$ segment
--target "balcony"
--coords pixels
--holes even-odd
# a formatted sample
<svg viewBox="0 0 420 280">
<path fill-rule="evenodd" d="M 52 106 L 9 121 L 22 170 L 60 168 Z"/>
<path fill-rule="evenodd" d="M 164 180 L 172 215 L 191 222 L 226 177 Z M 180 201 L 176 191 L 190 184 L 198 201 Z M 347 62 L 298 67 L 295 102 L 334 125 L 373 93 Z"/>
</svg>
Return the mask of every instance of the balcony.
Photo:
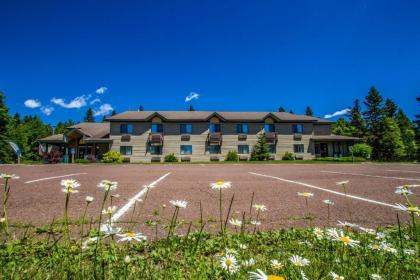
<svg viewBox="0 0 420 280">
<path fill-rule="evenodd" d="M 293 137 L 295 141 L 296 140 L 301 140 L 302 138 L 302 134 L 300 133 L 294 133 Z"/>
<path fill-rule="evenodd" d="M 278 139 L 277 137 L 277 133 L 273 132 L 269 132 L 265 133 L 266 142 L 270 144 L 274 144 L 276 143 Z"/>
<path fill-rule="evenodd" d="M 216 133 L 209 133 L 207 139 L 209 145 L 221 145 L 222 141 L 222 133 L 218 132 L 214 132 Z"/>
<path fill-rule="evenodd" d="M 148 141 L 151 146 L 163 146 L 164 138 L 163 134 L 161 133 L 150 133 L 149 136 Z"/>
</svg>

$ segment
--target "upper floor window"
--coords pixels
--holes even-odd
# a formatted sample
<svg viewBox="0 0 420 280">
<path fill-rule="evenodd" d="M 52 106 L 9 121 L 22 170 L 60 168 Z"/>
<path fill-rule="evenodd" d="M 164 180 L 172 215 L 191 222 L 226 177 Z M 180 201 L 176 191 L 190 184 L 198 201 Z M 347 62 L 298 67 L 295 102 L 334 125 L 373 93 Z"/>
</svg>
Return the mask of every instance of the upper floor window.
<svg viewBox="0 0 420 280">
<path fill-rule="evenodd" d="M 192 124 L 180 124 L 180 133 L 183 134 L 192 134 Z"/>
<path fill-rule="evenodd" d="M 264 132 L 268 133 L 269 132 L 275 132 L 275 128 L 274 124 L 265 124 L 264 127 Z"/>
<path fill-rule="evenodd" d="M 294 144 L 294 153 L 304 153 L 304 144 Z"/>
<path fill-rule="evenodd" d="M 221 132 L 221 125 L 216 123 L 210 123 L 209 126 L 209 132 L 212 133 L 216 133 Z"/>
<path fill-rule="evenodd" d="M 293 133 L 302 134 L 303 132 L 303 125 L 301 124 L 294 124 L 293 123 L 292 128 Z"/>
<path fill-rule="evenodd" d="M 239 123 L 241 124 L 237 124 L 237 133 L 246 134 L 248 134 L 248 124 L 246 123 Z"/>
<path fill-rule="evenodd" d="M 152 123 L 151 126 L 151 133 L 163 133 L 163 125 L 159 123 Z"/>
<path fill-rule="evenodd" d="M 238 145 L 238 154 L 249 154 L 249 145 Z"/>
<path fill-rule="evenodd" d="M 132 146 L 120 146 L 120 153 L 123 155 L 132 155 Z"/>
<path fill-rule="evenodd" d="M 133 132 L 133 125 L 131 124 L 121 124 L 120 127 L 120 133 L 125 134 L 132 134 Z"/>
<path fill-rule="evenodd" d="M 191 155 L 192 153 L 192 145 L 181 145 L 180 148 L 180 154 L 183 155 Z"/>
</svg>

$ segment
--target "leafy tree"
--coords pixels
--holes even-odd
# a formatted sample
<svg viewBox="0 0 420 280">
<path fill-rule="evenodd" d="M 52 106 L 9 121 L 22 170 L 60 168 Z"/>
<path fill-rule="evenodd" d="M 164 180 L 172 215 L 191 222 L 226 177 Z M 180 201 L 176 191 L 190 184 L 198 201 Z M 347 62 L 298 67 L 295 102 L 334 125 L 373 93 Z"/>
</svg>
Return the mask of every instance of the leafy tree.
<svg viewBox="0 0 420 280">
<path fill-rule="evenodd" d="M 353 155 L 357 157 L 362 157 L 366 159 L 367 159 L 370 157 L 372 150 L 372 149 L 368 144 L 362 143 L 358 143 L 354 145 L 353 144 L 352 149 Z"/>
<path fill-rule="evenodd" d="M 417 147 L 420 147 L 420 118 L 420 114 L 416 114 L 418 115 L 415 115 L 415 119 L 414 121 L 415 125 L 415 129 L 416 141 Z M 419 159 L 420 157 L 420 148 L 417 151 L 417 159 Z M 419 96 L 415 98 L 420 106 L 420 97 L 420 96 Z"/>
<path fill-rule="evenodd" d="M 382 97 L 375 87 L 371 87 L 369 92 L 365 99 L 364 103 L 366 107 L 366 111 L 363 112 L 364 119 L 365 119 L 368 131 L 367 134 L 367 138 L 368 144 L 373 148 L 372 155 L 372 159 L 377 159 L 379 155 L 380 145 L 380 141 L 382 136 L 383 130 L 382 123 L 384 119 L 384 111 L 382 105 L 383 101 Z"/>
<path fill-rule="evenodd" d="M 190 105 L 188 109 L 188 111 L 195 111 L 195 110 L 193 106 L 194 105 Z"/>
<path fill-rule="evenodd" d="M 260 132 L 257 137 L 257 143 L 255 144 L 251 153 L 251 160 L 254 161 L 263 161 L 268 159 L 269 157 L 269 148 L 267 143 L 266 142 L 265 134 L 261 132 Z"/>
<path fill-rule="evenodd" d="M 348 117 L 349 117 L 350 121 L 350 125 L 352 126 L 354 131 L 352 135 L 353 136 L 362 138 L 365 135 L 366 131 L 366 125 L 365 121 L 362 116 L 360 103 L 359 99 L 356 99 Z"/>
<path fill-rule="evenodd" d="M 379 146 L 377 148 L 377 159 L 382 160 L 399 160 L 405 156 L 404 145 L 403 140 L 402 142 L 400 130 L 396 121 L 388 117 L 383 120 L 381 127 L 383 128 L 383 133 L 378 141 Z"/>
<path fill-rule="evenodd" d="M 395 120 L 400 130 L 402 141 L 403 141 L 406 158 L 410 159 L 414 159 L 416 155 L 417 148 L 415 135 L 415 127 L 411 120 L 407 117 L 402 109 L 399 109 L 395 115 Z"/>
<path fill-rule="evenodd" d="M 384 109 L 384 113 L 386 117 L 393 118 L 395 117 L 398 107 L 395 103 L 394 101 L 389 98 L 387 98 L 385 102 Z"/>
<path fill-rule="evenodd" d="M 355 127 L 354 127 L 348 122 L 343 118 L 339 118 L 332 126 L 332 133 L 336 135 L 353 136 L 355 133 Z"/>
<path fill-rule="evenodd" d="M 278 112 L 285 112 L 286 111 L 284 107 L 282 106 L 281 105 L 278 109 Z"/>
<path fill-rule="evenodd" d="M 92 108 L 88 108 L 88 110 L 87 110 L 84 118 L 84 122 L 95 122 L 95 120 Z"/>
<path fill-rule="evenodd" d="M 6 106 L 4 93 L 0 91 L 0 163 L 9 162 L 11 159 L 12 152 L 9 146 L 8 141 L 8 126 L 10 118 L 8 114 L 8 107 Z"/>
<path fill-rule="evenodd" d="M 313 114 L 313 111 L 310 106 L 307 106 L 305 111 L 305 115 L 308 116 L 313 116 L 314 112 Z"/>
</svg>

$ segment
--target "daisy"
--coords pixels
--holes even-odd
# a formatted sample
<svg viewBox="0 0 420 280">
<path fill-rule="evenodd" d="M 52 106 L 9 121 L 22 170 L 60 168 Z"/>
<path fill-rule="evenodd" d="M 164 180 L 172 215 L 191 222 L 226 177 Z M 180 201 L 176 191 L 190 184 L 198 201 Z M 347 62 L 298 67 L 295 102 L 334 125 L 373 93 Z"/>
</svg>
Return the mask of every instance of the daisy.
<svg viewBox="0 0 420 280">
<path fill-rule="evenodd" d="M 336 185 L 345 185 L 349 183 L 349 180 L 345 180 L 345 181 L 336 182 Z"/>
<path fill-rule="evenodd" d="M 297 192 L 298 196 L 302 196 L 306 198 L 313 197 L 314 195 L 313 193 L 307 192 L 298 192 L 298 194 Z"/>
<path fill-rule="evenodd" d="M 373 280 L 382 280 L 383 278 L 378 274 L 372 274 L 371 276 Z"/>
<path fill-rule="evenodd" d="M 306 266 L 310 264 L 310 261 L 308 259 L 304 258 L 301 257 L 297 255 L 293 255 L 293 256 L 288 259 L 294 264 L 294 265 L 298 267 L 302 267 Z"/>
<path fill-rule="evenodd" d="M 361 227 L 359 227 L 360 230 L 366 233 L 374 235 L 376 234 L 376 231 L 373 229 Z"/>
<path fill-rule="evenodd" d="M 347 222 L 348 221 L 343 222 L 339 220 L 338 219 L 338 223 L 337 225 L 339 226 L 351 228 L 352 227 L 358 227 L 358 225 L 353 223 Z"/>
<path fill-rule="evenodd" d="M 248 259 L 250 260 L 245 260 L 241 262 L 242 266 L 247 267 L 249 267 L 255 265 L 255 260 L 252 258 Z"/>
<path fill-rule="evenodd" d="M 223 269 L 228 271 L 230 273 L 235 273 L 239 268 L 237 265 L 237 261 L 235 257 L 231 254 L 227 253 L 227 254 L 220 258 L 221 265 Z"/>
<path fill-rule="evenodd" d="M 115 211 L 116 213 L 117 207 L 115 206 L 109 206 L 108 208 L 104 209 L 103 208 L 102 214 L 107 215 L 112 215 Z"/>
<path fill-rule="evenodd" d="M 140 233 L 128 232 L 124 234 L 117 234 L 117 236 L 121 238 L 117 242 L 131 241 L 135 241 L 140 242 L 147 239 L 147 237 Z"/>
<path fill-rule="evenodd" d="M 265 212 L 263 211 L 267 211 L 267 207 L 265 205 L 259 204 L 254 204 L 253 207 L 254 208 L 258 211 Z"/>
<path fill-rule="evenodd" d="M 377 232 L 376 235 L 375 239 L 380 240 L 386 239 L 386 234 L 382 232 Z"/>
<path fill-rule="evenodd" d="M 111 191 L 117 189 L 118 185 L 118 182 L 114 182 L 109 180 L 103 180 L 96 186 L 106 191 Z"/>
<path fill-rule="evenodd" d="M 399 252 L 396 249 L 391 246 L 391 244 L 387 243 L 386 244 L 385 242 L 380 245 L 380 249 L 381 249 L 386 252 L 393 253 L 391 254 L 396 254 Z"/>
<path fill-rule="evenodd" d="M 262 271 L 259 269 L 257 269 L 257 272 L 249 272 L 249 280 L 285 280 L 285 278 L 281 276 L 271 275 L 267 275 Z"/>
<path fill-rule="evenodd" d="M 115 227 L 111 224 L 105 224 L 101 226 L 101 231 L 105 236 L 118 234 L 121 230 L 121 228 L 119 227 Z"/>
<path fill-rule="evenodd" d="M 71 188 L 64 188 L 61 190 L 65 193 L 78 193 L 79 191 L 75 189 Z"/>
<path fill-rule="evenodd" d="M 332 240 L 338 241 L 343 243 L 345 246 L 356 247 L 360 242 L 361 241 L 354 240 L 344 234 L 341 230 L 339 231 L 335 229 L 331 229 L 327 231 Z"/>
<path fill-rule="evenodd" d="M 20 177 L 14 174 L 9 174 L 1 173 L 0 176 L 1 179 L 7 179 L 5 180 L 14 179 L 19 179 Z"/>
<path fill-rule="evenodd" d="M 94 201 L 94 197 L 90 196 L 86 196 L 85 200 L 88 204 L 89 203 Z"/>
<path fill-rule="evenodd" d="M 243 250 L 247 249 L 247 246 L 244 244 L 239 244 L 239 248 Z"/>
<path fill-rule="evenodd" d="M 179 200 L 171 200 L 170 203 L 177 208 L 186 208 L 187 204 L 187 201 Z"/>
<path fill-rule="evenodd" d="M 381 245 L 377 243 L 373 243 L 372 245 L 371 243 L 368 247 L 372 250 L 377 251 L 381 249 Z"/>
<path fill-rule="evenodd" d="M 404 195 L 409 195 L 413 194 L 413 192 L 404 186 L 398 186 L 400 187 L 396 187 L 395 193 L 397 194 Z"/>
<path fill-rule="evenodd" d="M 230 224 L 237 227 L 241 227 L 242 225 L 242 221 L 238 219 L 234 218 L 231 218 L 229 221 Z"/>
<path fill-rule="evenodd" d="M 124 261 L 127 265 L 128 264 L 131 262 L 131 259 L 129 255 L 126 255 L 124 259 Z"/>
<path fill-rule="evenodd" d="M 283 267 L 283 264 L 276 259 L 272 259 L 270 262 L 272 268 L 273 267 L 275 269 L 279 269 Z"/>
<path fill-rule="evenodd" d="M 257 226 L 260 226 L 261 224 L 261 222 L 259 221 L 254 220 L 250 221 L 250 224 Z"/>
<path fill-rule="evenodd" d="M 0 223 L 3 223 L 7 220 L 3 217 L 1 218 L 0 219 Z"/>
<path fill-rule="evenodd" d="M 79 191 L 75 190 L 75 189 L 79 187 L 81 185 L 76 180 L 72 179 L 65 179 L 60 181 L 62 182 L 60 183 L 63 187 L 62 191 L 66 193 L 76 193 Z"/>
<path fill-rule="evenodd" d="M 404 254 L 409 255 L 411 256 L 416 254 L 416 250 L 410 249 L 405 249 L 403 250 Z"/>
<path fill-rule="evenodd" d="M 319 239 L 322 239 L 324 235 L 324 233 L 322 229 L 318 227 L 315 227 L 313 230 L 314 235 Z"/>
<path fill-rule="evenodd" d="M 330 274 L 333 279 L 334 280 L 342 280 L 346 279 L 344 277 L 337 274 L 333 272 L 330 272 Z"/>
<path fill-rule="evenodd" d="M 415 206 L 408 206 L 408 207 L 401 204 L 395 204 L 395 208 L 398 210 L 399 210 L 412 213 L 418 216 L 420 216 L 420 211 L 419 207 Z"/>
<path fill-rule="evenodd" d="M 334 205 L 334 202 L 331 201 L 327 199 L 328 200 L 323 200 L 323 204 L 324 203 L 328 205 Z"/>
<path fill-rule="evenodd" d="M 209 186 L 213 189 L 219 189 L 217 190 L 231 188 L 231 182 L 227 181 L 227 182 L 222 181 L 218 181 L 214 183 L 209 184 L 211 185 Z"/>
</svg>

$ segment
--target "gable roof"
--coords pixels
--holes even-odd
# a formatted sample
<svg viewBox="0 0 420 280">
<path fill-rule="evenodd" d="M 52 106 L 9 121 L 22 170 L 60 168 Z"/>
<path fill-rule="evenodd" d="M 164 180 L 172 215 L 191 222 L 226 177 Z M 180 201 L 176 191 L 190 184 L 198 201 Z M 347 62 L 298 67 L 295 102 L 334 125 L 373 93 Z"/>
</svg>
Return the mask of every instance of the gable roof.
<svg viewBox="0 0 420 280">
<path fill-rule="evenodd" d="M 259 122 L 263 122 L 265 118 L 270 116 L 279 122 L 298 122 L 332 123 L 332 121 L 315 117 L 303 115 L 297 115 L 284 112 L 225 112 L 215 111 L 217 112 L 209 111 L 127 111 L 108 118 L 106 119 L 110 121 L 150 121 L 151 118 L 158 115 L 166 121 L 208 121 L 213 116 L 218 116 L 224 121 L 240 121 Z"/>
<path fill-rule="evenodd" d="M 94 123 L 84 122 L 68 127 L 68 129 L 70 129 L 77 130 L 87 137 L 94 139 L 98 139 L 102 138 L 106 136 L 110 133 L 110 126 L 109 122 L 101 123 Z"/>
</svg>

